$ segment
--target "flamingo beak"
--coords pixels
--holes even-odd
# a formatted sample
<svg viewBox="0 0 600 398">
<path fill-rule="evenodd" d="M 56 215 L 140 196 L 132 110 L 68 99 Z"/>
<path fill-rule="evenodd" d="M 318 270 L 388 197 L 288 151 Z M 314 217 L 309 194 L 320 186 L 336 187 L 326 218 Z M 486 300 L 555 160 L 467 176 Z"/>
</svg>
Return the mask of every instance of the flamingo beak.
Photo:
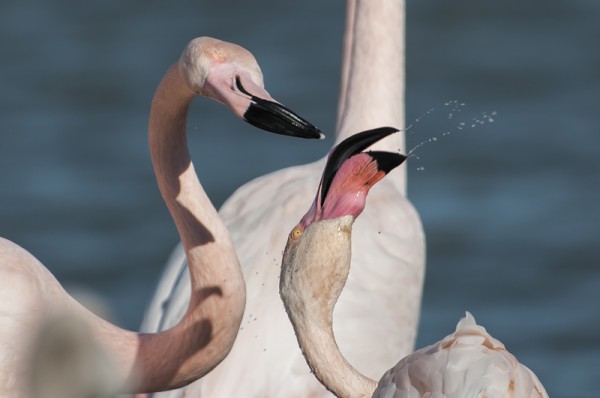
<svg viewBox="0 0 600 398">
<path fill-rule="evenodd" d="M 390 127 L 381 127 L 356 134 L 349 137 L 336 146 L 329 155 L 322 177 L 320 188 L 320 203 L 324 203 L 330 187 L 338 171 L 343 164 L 352 157 L 357 155 L 370 146 L 388 136 L 400 130 Z M 398 166 L 406 159 L 405 155 L 397 153 L 378 151 L 371 151 L 367 153 L 372 159 L 376 161 L 378 170 L 383 171 L 385 175 Z"/>
<path fill-rule="evenodd" d="M 258 128 L 274 133 L 302 138 L 322 139 L 326 136 L 316 127 L 289 109 L 272 99 L 265 90 L 257 86 L 247 79 L 244 84 L 258 93 L 262 94 L 263 98 L 249 92 L 242 84 L 240 77 L 236 78 L 236 88 L 244 94 L 250 97 L 250 104 L 243 114 L 242 118 L 247 122 Z"/>
<path fill-rule="evenodd" d="M 273 133 L 303 138 L 318 139 L 323 139 L 324 135 L 320 130 L 304 119 L 292 111 L 277 102 L 262 99 L 252 95 L 252 102 L 246 111 L 243 116 L 244 120 L 256 127 Z"/>
<path fill-rule="evenodd" d="M 255 82 L 248 71 L 235 70 L 231 64 L 224 63 L 212 66 L 210 71 L 204 80 L 202 89 L 198 92 L 225 105 L 237 116 L 256 127 L 273 133 L 303 138 L 320 139 L 324 138 L 324 134 L 316 127 L 272 98 L 262 85 Z"/>
<path fill-rule="evenodd" d="M 338 218 L 351 214 L 355 219 L 364 209 L 367 194 L 371 188 L 387 174 L 406 160 L 406 156 L 399 153 L 379 151 L 361 152 L 376 142 L 399 130 L 389 127 L 382 127 L 353 135 L 340 143 L 331 151 L 325 167 L 316 197 L 310 209 L 300 222 L 298 228 L 302 230 L 315 221 Z"/>
</svg>

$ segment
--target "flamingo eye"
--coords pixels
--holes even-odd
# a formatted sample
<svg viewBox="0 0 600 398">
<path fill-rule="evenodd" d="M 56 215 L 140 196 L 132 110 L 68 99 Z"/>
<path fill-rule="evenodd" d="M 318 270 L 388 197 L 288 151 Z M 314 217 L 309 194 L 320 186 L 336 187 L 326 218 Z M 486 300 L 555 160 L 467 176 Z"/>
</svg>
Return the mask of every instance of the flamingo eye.
<svg viewBox="0 0 600 398">
<path fill-rule="evenodd" d="M 303 229 L 298 226 L 294 228 L 290 234 L 290 238 L 294 240 L 295 240 L 299 239 L 302 235 L 303 233 Z"/>
</svg>

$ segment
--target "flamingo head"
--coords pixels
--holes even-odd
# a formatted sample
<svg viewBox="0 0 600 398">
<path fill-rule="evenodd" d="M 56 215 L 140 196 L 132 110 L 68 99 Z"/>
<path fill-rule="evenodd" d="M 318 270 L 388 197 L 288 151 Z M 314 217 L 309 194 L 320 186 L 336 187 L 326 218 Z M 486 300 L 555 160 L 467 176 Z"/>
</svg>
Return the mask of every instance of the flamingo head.
<svg viewBox="0 0 600 398">
<path fill-rule="evenodd" d="M 368 146 L 399 130 L 392 128 L 384 127 L 357 134 L 343 141 L 330 152 L 315 199 L 310 209 L 290 234 L 283 254 L 280 281 L 280 295 L 298 337 L 303 336 L 305 327 L 311 328 L 315 325 L 331 325 L 333 309 L 348 277 L 351 257 L 351 233 L 353 222 L 364 209 L 366 197 L 370 189 L 388 173 L 407 158 L 402 154 L 387 152 L 363 152 Z"/>
<path fill-rule="evenodd" d="M 369 190 L 389 172 L 404 162 L 406 156 L 398 153 L 375 151 L 363 152 L 367 147 L 399 130 L 389 127 L 383 127 L 356 134 L 343 141 L 331 150 L 322 176 L 316 196 L 311 207 L 290 234 L 290 240 L 298 239 L 311 224 L 325 220 L 341 218 L 348 215 L 352 217 L 352 221 L 363 211 Z"/>
<path fill-rule="evenodd" d="M 274 133 L 304 138 L 324 138 L 324 134 L 316 127 L 272 98 L 264 88 L 263 75 L 253 55 L 245 49 L 237 45 L 208 37 L 201 37 L 193 40 L 188 44 L 180 58 L 179 63 L 180 70 L 190 88 L 199 94 L 215 100 L 225 105 L 237 116 L 258 128 Z"/>
</svg>

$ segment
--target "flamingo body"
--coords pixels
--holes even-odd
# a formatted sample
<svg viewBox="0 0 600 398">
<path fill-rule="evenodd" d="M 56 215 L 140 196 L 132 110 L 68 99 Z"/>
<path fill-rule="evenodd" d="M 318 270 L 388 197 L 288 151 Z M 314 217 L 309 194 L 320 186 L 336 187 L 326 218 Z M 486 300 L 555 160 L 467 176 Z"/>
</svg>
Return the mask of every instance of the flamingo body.
<svg viewBox="0 0 600 398">
<path fill-rule="evenodd" d="M 94 338 L 89 327 L 82 319 L 68 315 L 57 314 L 46 319 L 37 333 L 32 350 L 33 354 L 30 359 L 28 380 L 29 388 L 29 398 L 73 398 L 92 397 L 115 398 L 119 387 L 113 383 L 119 378 L 113 373 L 116 369 L 110 358 L 106 354 Z"/>
<path fill-rule="evenodd" d="M 25 397 L 26 385 L 25 386 L 26 370 L 31 353 L 29 349 L 35 340 L 36 334 L 46 315 L 54 311 L 58 308 L 72 308 L 77 306 L 75 301 L 66 299 L 66 294 L 60 285 L 52 275 L 39 261 L 28 252 L 16 244 L 4 238 L 0 238 L 0 304 L 0 338 L 0 396 L 7 397 Z"/>
<path fill-rule="evenodd" d="M 514 397 L 530 398 L 547 397 L 547 393 L 539 380 L 531 370 L 517 360 L 514 355 L 507 351 L 504 345 L 493 337 L 481 326 L 477 325 L 473 316 L 468 312 L 458 323 L 455 332 L 436 343 L 418 350 L 403 359 L 395 366 L 386 372 L 380 380 L 373 396 L 379 398 L 405 398 L 438 397 L 454 398 L 473 397 L 505 398 Z"/>
</svg>

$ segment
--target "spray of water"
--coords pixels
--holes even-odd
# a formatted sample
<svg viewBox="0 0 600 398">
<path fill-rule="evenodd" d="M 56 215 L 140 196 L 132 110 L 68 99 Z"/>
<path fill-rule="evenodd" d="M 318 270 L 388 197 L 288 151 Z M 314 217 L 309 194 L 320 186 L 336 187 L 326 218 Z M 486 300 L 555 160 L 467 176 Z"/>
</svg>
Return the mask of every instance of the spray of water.
<svg viewBox="0 0 600 398">
<path fill-rule="evenodd" d="M 460 117 L 466 106 L 466 103 L 456 100 L 452 100 L 444 103 L 443 105 L 448 119 L 452 121 L 453 126 L 446 130 L 441 131 L 439 135 L 442 138 L 461 131 L 478 127 L 487 123 L 493 123 L 497 113 L 496 111 L 488 112 L 483 112 L 477 116 L 470 119 Z M 421 159 L 415 152 L 427 144 L 438 142 L 438 135 L 434 135 L 416 144 L 407 153 L 407 158 L 413 158 L 419 160 Z M 415 128 L 420 122 L 430 117 L 436 110 L 436 108 L 430 108 L 418 117 L 405 129 L 405 133 L 412 135 L 416 133 Z M 425 170 L 425 167 L 420 166 L 415 169 L 421 171 Z"/>
</svg>

